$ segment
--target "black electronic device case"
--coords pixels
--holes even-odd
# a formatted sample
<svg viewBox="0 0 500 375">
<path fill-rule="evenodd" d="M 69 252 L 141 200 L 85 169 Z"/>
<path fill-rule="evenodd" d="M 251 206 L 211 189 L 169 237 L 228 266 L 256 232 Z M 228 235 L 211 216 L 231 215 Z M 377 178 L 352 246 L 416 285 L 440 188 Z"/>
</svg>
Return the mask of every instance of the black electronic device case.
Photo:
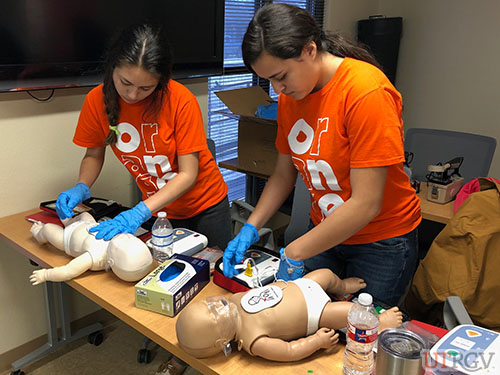
<svg viewBox="0 0 500 375">
<path fill-rule="evenodd" d="M 257 267 L 257 271 L 253 270 L 254 274 L 260 276 L 260 284 L 254 284 L 253 282 L 256 276 L 249 277 L 245 275 L 245 269 L 241 269 L 239 273 L 232 278 L 226 277 L 223 272 L 223 258 L 221 258 L 216 262 L 213 274 L 213 282 L 217 285 L 234 293 L 247 291 L 255 287 L 266 285 L 274 281 L 275 281 L 275 275 L 278 269 L 279 263 L 279 258 L 276 253 L 263 247 L 255 245 L 252 245 L 245 254 L 244 259 L 249 258 L 253 259 L 252 268 Z M 273 272 L 272 268 L 276 268 Z"/>
<path fill-rule="evenodd" d="M 90 197 L 76 206 L 73 210 L 76 214 L 80 214 L 84 212 L 87 212 L 92 215 L 97 222 L 104 220 L 113 218 L 120 213 L 130 209 L 129 207 L 123 206 L 115 201 L 107 199 L 94 197 Z M 56 207 L 56 200 L 40 202 L 40 209 L 53 214 L 57 216 Z M 150 233 L 156 217 L 152 217 L 140 226 L 146 232 L 138 236 L 144 240 L 148 239 L 143 237 Z"/>
</svg>

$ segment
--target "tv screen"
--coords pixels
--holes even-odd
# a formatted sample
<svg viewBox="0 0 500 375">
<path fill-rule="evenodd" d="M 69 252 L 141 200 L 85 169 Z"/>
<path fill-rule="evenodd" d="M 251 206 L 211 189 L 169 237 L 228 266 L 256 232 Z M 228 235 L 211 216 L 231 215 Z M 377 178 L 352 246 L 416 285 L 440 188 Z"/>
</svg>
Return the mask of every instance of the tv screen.
<svg viewBox="0 0 500 375">
<path fill-rule="evenodd" d="M 119 30 L 130 24 L 147 21 L 162 23 L 167 30 L 174 57 L 173 77 L 177 79 L 221 74 L 223 62 L 224 16 L 224 0 L 21 0 L 0 0 L 0 91 L 31 90 L 49 88 L 98 85 L 101 81 L 101 60 L 108 40 Z"/>
</svg>

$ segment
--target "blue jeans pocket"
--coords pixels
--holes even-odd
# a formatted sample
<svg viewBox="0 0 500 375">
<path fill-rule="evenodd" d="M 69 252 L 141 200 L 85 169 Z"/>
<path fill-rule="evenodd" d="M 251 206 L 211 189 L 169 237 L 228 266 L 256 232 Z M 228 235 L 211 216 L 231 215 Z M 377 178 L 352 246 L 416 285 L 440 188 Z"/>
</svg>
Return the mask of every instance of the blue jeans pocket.
<svg viewBox="0 0 500 375">
<path fill-rule="evenodd" d="M 372 246 L 377 249 L 383 251 L 385 250 L 388 251 L 392 250 L 405 251 L 407 247 L 408 240 L 403 236 L 404 237 L 395 237 L 382 240 L 371 243 Z"/>
</svg>

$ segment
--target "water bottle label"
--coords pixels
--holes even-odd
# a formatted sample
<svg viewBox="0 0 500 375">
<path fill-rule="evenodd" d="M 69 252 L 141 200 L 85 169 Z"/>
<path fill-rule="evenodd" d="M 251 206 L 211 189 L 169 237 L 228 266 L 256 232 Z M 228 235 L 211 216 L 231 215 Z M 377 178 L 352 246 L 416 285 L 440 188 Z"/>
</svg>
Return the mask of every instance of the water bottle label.
<svg viewBox="0 0 500 375">
<path fill-rule="evenodd" d="M 361 329 L 356 327 L 348 322 L 348 337 L 356 342 L 361 343 L 372 343 L 376 341 L 378 333 L 378 327 L 373 328 L 369 329 Z"/>
<path fill-rule="evenodd" d="M 154 246 L 161 247 L 171 246 L 173 242 L 173 232 L 169 234 L 164 236 L 162 235 L 153 234 L 152 237 L 151 241 Z"/>
</svg>

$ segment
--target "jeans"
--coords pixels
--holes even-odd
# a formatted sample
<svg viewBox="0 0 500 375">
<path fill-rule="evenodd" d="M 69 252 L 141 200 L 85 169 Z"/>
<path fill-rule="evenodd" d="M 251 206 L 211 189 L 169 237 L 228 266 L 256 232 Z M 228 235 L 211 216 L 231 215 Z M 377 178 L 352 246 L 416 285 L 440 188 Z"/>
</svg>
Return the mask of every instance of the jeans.
<svg viewBox="0 0 500 375">
<path fill-rule="evenodd" d="M 227 195 L 222 201 L 207 209 L 192 218 L 182 219 L 169 219 L 174 228 L 183 228 L 195 231 L 204 235 L 208 238 L 208 247 L 217 247 L 222 250 L 225 250 L 227 244 L 232 238 L 232 227 L 229 206 Z"/>
<path fill-rule="evenodd" d="M 359 292 L 369 292 L 375 299 L 391 306 L 398 305 L 403 298 L 412 280 L 417 265 L 418 245 L 417 229 L 404 235 L 365 244 L 347 245 L 341 244 L 334 247 L 305 261 L 305 266 L 308 271 L 320 268 L 329 268 L 341 278 L 354 277 L 362 278 L 368 286 Z"/>
</svg>

